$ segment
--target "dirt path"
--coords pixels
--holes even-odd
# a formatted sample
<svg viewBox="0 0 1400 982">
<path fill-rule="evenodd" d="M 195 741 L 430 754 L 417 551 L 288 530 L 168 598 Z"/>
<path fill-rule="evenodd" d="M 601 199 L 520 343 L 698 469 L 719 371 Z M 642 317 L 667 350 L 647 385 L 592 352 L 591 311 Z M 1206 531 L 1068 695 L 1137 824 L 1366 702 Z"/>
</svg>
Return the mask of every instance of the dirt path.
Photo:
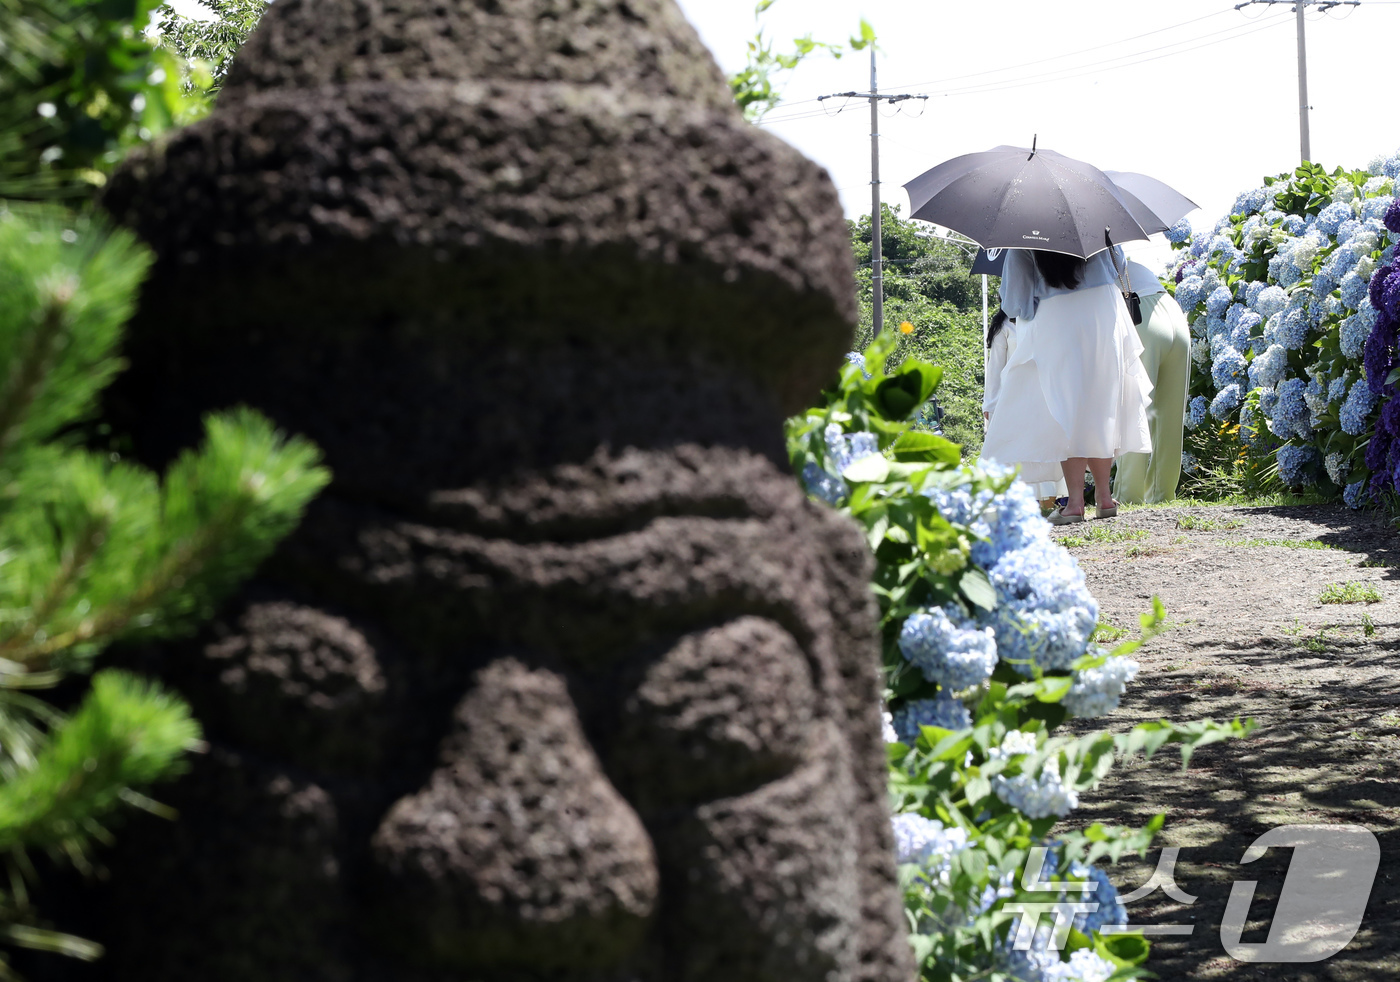
<svg viewBox="0 0 1400 982">
<path fill-rule="evenodd" d="M 1105 721 L 1115 730 L 1162 716 L 1178 721 L 1252 716 L 1261 726 L 1250 739 L 1202 749 L 1183 775 L 1175 752 L 1121 766 L 1075 813 L 1075 820 L 1143 823 L 1160 810 L 1169 815 L 1158 845 L 1181 847 L 1175 882 L 1198 900 L 1185 906 L 1157 894 L 1128 907 L 1134 924 L 1196 924 L 1191 937 L 1157 939 L 1149 967 L 1163 979 L 1400 980 L 1400 581 L 1400 536 L 1379 517 L 1358 515 L 1339 507 L 1146 509 L 1055 531 L 1080 561 L 1107 623 L 1133 628 L 1156 594 L 1177 627 L 1138 651 L 1142 672 L 1120 709 Z M 1250 965 L 1232 960 L 1222 948 L 1219 927 L 1233 881 L 1258 880 L 1244 942 L 1263 942 L 1292 850 L 1272 849 L 1257 863 L 1239 864 L 1253 839 L 1278 825 L 1326 823 L 1363 825 L 1378 837 L 1382 859 L 1361 929 L 1346 950 L 1315 964 Z M 1329 584 L 1358 583 L 1379 591 L 1379 602 L 1322 604 L 1319 599 Z M 1109 870 L 1114 881 L 1127 891 L 1145 882 L 1157 860 L 1155 848 L 1146 861 L 1128 860 Z M 1289 548 L 1279 541 L 1324 548 Z"/>
</svg>

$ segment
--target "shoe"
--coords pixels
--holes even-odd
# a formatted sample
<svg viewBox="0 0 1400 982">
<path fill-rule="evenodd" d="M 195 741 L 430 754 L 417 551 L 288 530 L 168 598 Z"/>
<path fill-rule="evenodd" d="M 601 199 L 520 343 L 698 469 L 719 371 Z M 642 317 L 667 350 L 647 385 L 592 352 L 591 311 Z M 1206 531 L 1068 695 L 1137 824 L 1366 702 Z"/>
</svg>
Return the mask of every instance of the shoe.
<svg viewBox="0 0 1400 982">
<path fill-rule="evenodd" d="M 1104 508 L 1102 507 L 1096 507 L 1095 515 L 1096 519 L 1104 519 L 1116 517 L 1118 513 L 1118 506 Z"/>
<path fill-rule="evenodd" d="M 1064 515 L 1058 507 L 1047 517 L 1049 522 L 1053 525 L 1060 526 L 1082 523 L 1086 520 L 1083 515 Z"/>
</svg>

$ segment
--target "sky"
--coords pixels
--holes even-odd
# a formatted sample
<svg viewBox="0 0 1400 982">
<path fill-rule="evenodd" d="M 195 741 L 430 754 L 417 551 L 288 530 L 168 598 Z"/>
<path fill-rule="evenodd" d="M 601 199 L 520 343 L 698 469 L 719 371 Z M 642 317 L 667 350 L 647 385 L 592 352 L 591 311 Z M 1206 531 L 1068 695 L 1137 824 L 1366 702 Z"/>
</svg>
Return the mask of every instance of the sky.
<svg viewBox="0 0 1400 982">
<path fill-rule="evenodd" d="M 1139 171 L 1165 181 L 1201 205 L 1192 224 L 1208 226 L 1228 211 L 1237 194 L 1299 164 L 1296 18 L 1289 5 L 1254 5 L 1236 12 L 1230 0 L 1178 0 L 1166 4 L 1131 0 L 975 0 L 778 0 L 759 22 L 780 50 L 809 32 L 818 41 L 844 40 L 867 18 L 877 31 L 879 90 L 930 95 L 928 101 L 881 106 L 881 200 L 909 211 L 901 184 L 948 158 L 1005 144 L 1053 149 L 1105 169 Z M 1393 84 L 1393 47 L 1400 34 L 1400 2 L 1367 0 L 1358 7 L 1308 8 L 1305 26 L 1312 158 L 1328 167 L 1363 168 L 1376 156 L 1400 150 L 1400 117 L 1384 96 Z M 783 79 L 784 100 L 761 125 L 829 169 L 850 218 L 871 211 L 869 103 L 843 100 L 811 101 L 826 93 L 869 90 L 869 55 L 858 51 L 839 60 L 814 55 Z M 752 0 L 680 0 L 680 5 L 726 72 L 743 67 L 746 44 L 757 28 Z M 1152 247 L 1135 249 L 1144 260 L 1165 251 L 1160 235 Z"/>
<path fill-rule="evenodd" d="M 756 21 L 753 0 L 678 0 L 682 8 L 726 73 L 744 67 L 747 43 L 761 26 L 779 51 L 791 49 L 791 39 L 810 34 L 818 41 L 845 41 L 866 18 L 877 30 L 879 90 L 930 96 L 881 109 L 881 198 L 909 212 L 902 184 L 945 159 L 1003 144 L 1048 148 L 1106 169 L 1140 171 L 1165 181 L 1201 205 L 1191 221 L 1208 226 L 1228 210 L 1236 195 L 1299 163 L 1296 17 L 1288 4 L 1253 4 L 1238 12 L 1230 0 L 1057 0 L 778 0 Z M 1365 167 L 1375 156 L 1400 150 L 1400 114 L 1386 104 L 1393 82 L 1393 46 L 1400 33 L 1400 0 L 1365 0 L 1359 5 L 1307 10 L 1306 31 L 1312 158 L 1327 166 Z M 869 103 L 839 99 L 815 102 L 824 93 L 868 90 L 871 69 L 866 51 L 843 56 L 813 55 L 780 80 L 785 100 L 759 124 L 828 168 L 849 218 L 870 212 Z M 1160 238 L 1128 251 L 1148 260 L 1166 252 Z M 200 15 L 196 0 L 174 0 L 180 12 Z"/>
</svg>

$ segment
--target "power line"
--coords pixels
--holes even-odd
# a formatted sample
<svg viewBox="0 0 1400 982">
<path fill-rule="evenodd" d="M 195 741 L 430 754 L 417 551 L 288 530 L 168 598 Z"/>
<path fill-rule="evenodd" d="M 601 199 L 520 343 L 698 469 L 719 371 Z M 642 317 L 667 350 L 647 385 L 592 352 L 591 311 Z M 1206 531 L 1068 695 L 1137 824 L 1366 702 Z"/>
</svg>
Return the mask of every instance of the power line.
<svg viewBox="0 0 1400 982">
<path fill-rule="evenodd" d="M 1226 14 L 1226 10 L 1216 12 L 1182 22 L 1113 41 L 1028 62 L 1019 63 L 1017 69 L 1053 61 L 1069 59 L 1079 55 L 1109 47 L 1113 47 L 1157 34 L 1163 33 Z M 984 71 L 920 82 L 905 83 L 895 87 L 912 88 L 956 82 L 991 74 L 999 74 L 1013 69 L 990 69 Z M 813 103 L 821 100 L 814 98 L 785 102 L 783 106 L 788 107 Z M 1400 3 L 1400 0 L 1377 0 L 1377 2 L 1391 2 Z"/>
<path fill-rule="evenodd" d="M 1129 68 L 1237 39 L 1284 24 L 1288 18 L 1282 16 L 1272 17 L 1265 16 L 1258 25 L 1251 25 L 1242 30 L 1236 26 L 1110 59 L 1120 64 L 1107 64 L 1068 66 L 1050 71 L 961 87 L 933 93 L 943 97 L 973 95 L 1007 90 L 1033 85 L 1046 85 L 1094 74 Z M 764 125 L 834 115 L 820 110 L 805 110 L 787 115 L 769 115 L 759 121 Z M 1193 43 L 1214 37 L 1219 34 L 1230 35 L 1200 44 Z M 786 103 L 784 107 L 800 105 L 804 103 Z M 1155 52 L 1167 52 L 1149 57 Z M 1400 0 L 1384 0 L 1399 3 Z"/>
</svg>

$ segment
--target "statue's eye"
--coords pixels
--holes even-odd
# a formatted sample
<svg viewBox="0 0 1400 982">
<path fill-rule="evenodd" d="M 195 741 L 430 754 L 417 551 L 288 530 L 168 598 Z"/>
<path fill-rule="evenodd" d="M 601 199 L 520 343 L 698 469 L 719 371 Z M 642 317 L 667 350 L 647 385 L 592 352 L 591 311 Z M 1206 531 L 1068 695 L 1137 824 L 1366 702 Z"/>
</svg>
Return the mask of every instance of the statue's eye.
<svg viewBox="0 0 1400 982">
<path fill-rule="evenodd" d="M 178 674 L 210 736 L 317 770 L 341 771 L 374 768 L 394 741 L 385 711 L 391 688 L 378 649 L 365 633 L 345 619 L 311 607 L 283 601 L 251 603 L 203 649 L 204 665 Z"/>
<path fill-rule="evenodd" d="M 666 652 L 637 671 L 630 694 L 625 698 L 616 746 L 627 749 L 610 760 L 610 773 L 639 811 L 696 803 L 745 792 L 792 771 L 803 758 L 820 708 L 807 659 L 794 637 L 772 620 L 747 615 L 722 625 L 682 636 Z"/>
</svg>

